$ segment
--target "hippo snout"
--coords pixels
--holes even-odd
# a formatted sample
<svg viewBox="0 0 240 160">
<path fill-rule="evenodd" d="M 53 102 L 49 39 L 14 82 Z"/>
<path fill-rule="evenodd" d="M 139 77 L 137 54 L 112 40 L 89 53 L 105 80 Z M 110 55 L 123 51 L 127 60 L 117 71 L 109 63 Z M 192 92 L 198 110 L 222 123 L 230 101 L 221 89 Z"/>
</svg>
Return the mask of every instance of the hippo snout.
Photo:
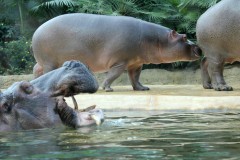
<svg viewBox="0 0 240 160">
<path fill-rule="evenodd" d="M 203 55 L 202 52 L 201 48 L 197 45 L 193 45 L 192 50 L 195 55 L 195 56 L 200 57 Z"/>
<path fill-rule="evenodd" d="M 193 54 L 195 58 L 199 59 L 202 55 L 202 51 L 199 46 L 192 42 L 193 41 L 188 40 L 187 43 L 191 48 L 191 49 L 192 56 Z"/>
</svg>

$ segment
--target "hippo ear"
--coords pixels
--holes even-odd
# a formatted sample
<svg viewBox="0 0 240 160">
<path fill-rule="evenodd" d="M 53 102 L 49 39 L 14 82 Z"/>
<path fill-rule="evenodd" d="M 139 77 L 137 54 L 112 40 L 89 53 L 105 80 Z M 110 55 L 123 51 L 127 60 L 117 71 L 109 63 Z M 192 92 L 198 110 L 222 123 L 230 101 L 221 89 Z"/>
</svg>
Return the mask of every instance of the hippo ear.
<svg viewBox="0 0 240 160">
<path fill-rule="evenodd" d="M 170 33 L 170 38 L 172 39 L 176 39 L 178 36 L 178 34 L 175 30 L 171 30 Z"/>
<path fill-rule="evenodd" d="M 186 34 L 182 34 L 182 38 L 184 42 L 187 42 L 187 35 Z"/>
<path fill-rule="evenodd" d="M 25 81 L 21 83 L 20 88 L 27 94 L 31 94 L 33 90 L 33 85 L 32 87 L 31 83 Z"/>
</svg>

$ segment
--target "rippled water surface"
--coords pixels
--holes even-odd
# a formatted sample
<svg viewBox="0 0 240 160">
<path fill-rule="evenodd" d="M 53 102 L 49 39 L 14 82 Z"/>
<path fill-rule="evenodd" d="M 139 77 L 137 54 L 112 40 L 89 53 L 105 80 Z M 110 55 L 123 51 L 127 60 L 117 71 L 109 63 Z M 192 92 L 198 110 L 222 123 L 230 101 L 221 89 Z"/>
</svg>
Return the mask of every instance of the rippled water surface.
<svg viewBox="0 0 240 160">
<path fill-rule="evenodd" d="M 192 112 L 176 111 L 172 112 L 148 111 L 129 111 L 125 112 L 106 112 L 107 119 L 102 126 L 98 127 L 82 128 L 77 130 L 56 128 L 52 129 L 45 129 L 11 133 L 0 133 L 0 159 L 91 159 L 210 159 L 240 159 L 240 111 L 226 111 Z"/>
</svg>

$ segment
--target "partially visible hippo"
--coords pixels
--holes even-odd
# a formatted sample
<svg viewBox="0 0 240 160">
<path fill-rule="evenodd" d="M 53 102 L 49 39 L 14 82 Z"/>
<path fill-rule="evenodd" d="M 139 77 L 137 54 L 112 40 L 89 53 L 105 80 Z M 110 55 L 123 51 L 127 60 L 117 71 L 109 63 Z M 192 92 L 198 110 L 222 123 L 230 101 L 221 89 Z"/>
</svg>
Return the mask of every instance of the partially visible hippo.
<svg viewBox="0 0 240 160">
<path fill-rule="evenodd" d="M 230 91 L 234 89 L 231 86 L 227 85 L 224 79 L 223 75 L 224 63 L 230 63 L 240 60 L 240 20 L 240 0 L 223 0 L 209 9 L 198 19 L 197 24 L 196 30 L 197 36 L 197 40 L 200 47 L 203 51 L 206 57 L 202 61 L 201 65 L 202 75 L 203 87 L 207 89 L 214 89 L 218 91 Z"/>
<path fill-rule="evenodd" d="M 93 72 L 104 72 L 108 71 L 107 76 L 103 83 L 103 88 L 107 91 L 114 91 L 110 86 L 114 80 L 120 76 L 127 68 L 129 77 L 134 90 L 149 90 L 149 88 L 142 85 L 139 81 L 140 74 L 142 69 L 142 65 L 152 63 L 156 64 L 163 63 L 169 63 L 177 61 L 192 61 L 198 59 L 201 51 L 198 46 L 187 40 L 186 34 L 178 34 L 177 32 L 165 27 L 138 19 L 124 16 L 111 16 L 75 13 L 58 16 L 48 21 L 39 27 L 35 32 L 32 39 L 32 49 L 37 63 L 34 68 L 34 75 L 39 76 L 59 67 L 67 60 L 79 60 L 88 65 Z"/>
<path fill-rule="evenodd" d="M 75 110 L 68 106 L 64 99 L 64 96 L 72 96 L 76 94 L 84 92 L 87 93 L 92 93 L 97 91 L 98 86 L 96 80 L 86 66 L 79 62 L 71 61 L 66 63 L 60 68 L 52 71 L 30 82 L 23 81 L 14 83 L 14 84 L 2 93 L 0 95 L 0 131 L 10 131 L 30 129 L 36 129 L 40 128 L 61 126 L 63 124 L 75 128 L 95 124 L 100 124 L 104 118 L 103 111 L 100 109 L 89 108 L 82 112 Z"/>
<path fill-rule="evenodd" d="M 79 109 L 78 108 L 75 98 L 73 96 L 80 93 L 95 93 L 98 89 L 98 84 L 96 79 L 91 71 L 82 63 L 81 62 L 72 60 L 72 61 L 65 61 L 61 68 L 54 71 L 54 73 L 50 72 L 47 73 L 36 79 L 30 82 L 32 83 L 32 84 L 43 91 L 47 91 L 52 93 L 52 96 L 62 96 L 67 97 L 71 96 L 73 98 L 74 106 L 75 104 L 75 109 Z"/>
</svg>

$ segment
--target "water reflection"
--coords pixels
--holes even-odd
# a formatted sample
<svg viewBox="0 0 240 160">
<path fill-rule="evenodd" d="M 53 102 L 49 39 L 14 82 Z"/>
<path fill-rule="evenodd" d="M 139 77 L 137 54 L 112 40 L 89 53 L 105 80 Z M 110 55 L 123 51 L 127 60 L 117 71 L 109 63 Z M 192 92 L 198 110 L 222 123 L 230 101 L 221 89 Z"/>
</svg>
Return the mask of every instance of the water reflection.
<svg viewBox="0 0 240 160">
<path fill-rule="evenodd" d="M 0 133 L 0 159 L 78 159 L 82 158 L 101 159 L 221 159 L 225 158 L 240 159 L 239 147 L 240 139 L 240 116 L 239 111 L 226 111 L 194 112 L 194 113 L 182 111 L 170 112 L 142 112 L 130 111 L 128 112 L 110 112 L 106 113 L 107 119 L 102 126 L 98 127 L 83 128 L 76 130 L 65 128 L 57 128 L 4 133 Z"/>
</svg>

